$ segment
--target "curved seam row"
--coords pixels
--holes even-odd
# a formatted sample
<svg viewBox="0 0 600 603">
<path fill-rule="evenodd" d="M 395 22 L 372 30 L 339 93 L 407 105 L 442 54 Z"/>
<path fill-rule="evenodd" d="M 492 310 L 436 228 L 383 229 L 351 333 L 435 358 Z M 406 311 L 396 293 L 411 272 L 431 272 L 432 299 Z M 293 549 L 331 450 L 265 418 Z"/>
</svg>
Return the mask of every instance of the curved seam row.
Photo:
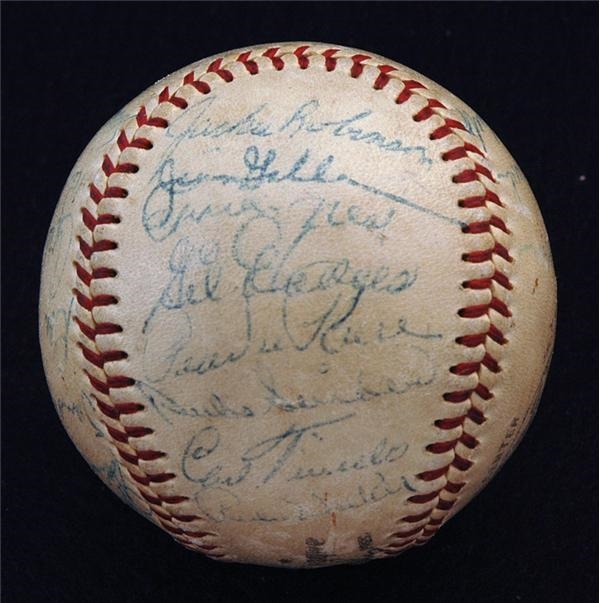
<svg viewBox="0 0 600 603">
<path fill-rule="evenodd" d="M 154 430 L 141 426 L 125 426 L 120 419 L 121 414 L 132 415 L 145 409 L 140 403 L 112 401 L 111 389 L 131 387 L 136 381 L 126 376 L 109 376 L 104 369 L 104 363 L 127 358 L 127 353 L 121 350 L 99 351 L 95 343 L 95 336 L 122 332 L 122 327 L 115 323 L 97 323 L 92 315 L 94 307 L 118 304 L 118 299 L 110 295 L 91 295 L 90 287 L 94 279 L 117 277 L 114 270 L 101 267 L 91 269 L 91 258 L 94 253 L 118 248 L 116 241 L 94 239 L 96 226 L 104 224 L 119 224 L 118 216 L 111 214 L 94 214 L 82 206 L 82 222 L 92 237 L 92 246 L 78 236 L 80 251 L 90 265 L 89 271 L 78 262 L 74 261 L 77 277 L 89 292 L 87 296 L 77 288 L 73 291 L 79 305 L 89 312 L 93 326 L 76 317 L 75 322 L 90 345 L 79 344 L 84 360 L 102 370 L 105 380 L 96 378 L 83 364 L 82 369 L 95 390 L 107 398 L 108 403 L 94 394 L 97 408 L 104 418 L 103 422 L 123 465 L 138 491 L 163 528 L 183 545 L 217 558 L 226 556 L 216 551 L 217 545 L 199 544 L 193 540 L 218 535 L 212 532 L 186 530 L 180 525 L 204 519 L 198 516 L 173 513 L 166 508 L 184 504 L 189 498 L 185 496 L 166 496 L 154 491 L 154 485 L 175 479 L 175 473 L 148 474 L 139 466 L 139 461 L 151 461 L 167 456 L 164 452 L 153 450 L 137 450 L 131 441 L 151 434 Z M 391 534 L 401 542 L 390 544 L 386 554 L 396 554 L 399 550 L 428 538 L 437 530 L 458 497 L 450 500 L 442 498 L 442 494 L 457 494 L 465 484 L 451 482 L 447 475 L 451 467 L 465 472 L 474 464 L 460 456 L 455 451 L 458 442 L 472 449 L 479 444 L 466 430 L 463 423 L 468 419 L 480 425 L 486 417 L 474 404 L 471 398 L 474 392 L 487 401 L 494 395 L 480 382 L 473 389 L 445 393 L 444 400 L 453 403 L 469 401 L 469 410 L 461 417 L 438 419 L 435 423 L 439 429 L 446 430 L 460 426 L 462 434 L 454 440 L 432 443 L 426 447 L 429 452 L 439 454 L 450 451 L 454 453 L 454 460 L 442 468 L 417 474 L 416 478 L 427 481 L 445 477 L 445 486 L 429 493 L 410 497 L 407 502 L 429 505 L 437 499 L 437 505 L 420 514 L 402 517 L 401 521 L 412 523 L 423 522 L 416 529 Z M 438 109 L 447 109 L 442 103 L 423 95 L 420 91 L 428 88 L 416 80 L 403 80 L 394 73 L 398 69 L 390 65 L 369 63 L 371 56 L 358 54 L 338 56 L 339 50 L 334 48 L 318 52 L 308 52 L 310 46 L 301 46 L 292 51 L 279 53 L 279 48 L 268 48 L 258 56 L 268 58 L 278 72 L 285 67 L 284 56 L 295 56 L 301 69 L 308 68 L 311 55 L 325 57 L 325 71 L 335 71 L 339 57 L 352 59 L 349 77 L 358 78 L 363 74 L 365 64 L 377 68 L 379 73 L 373 84 L 374 90 L 381 90 L 393 79 L 402 81 L 404 87 L 395 100 L 396 104 L 403 104 L 414 94 L 427 100 L 427 105 L 412 117 L 416 122 L 425 121 L 434 115 L 441 117 L 445 124 L 430 133 L 430 139 L 435 140 L 467 130 L 460 121 L 443 117 Z M 465 289 L 489 289 L 493 297 L 489 304 L 462 308 L 458 313 L 465 318 L 477 318 L 495 310 L 505 316 L 511 316 L 506 304 L 493 296 L 492 287 L 498 285 L 508 290 L 512 288 L 508 277 L 497 269 L 491 278 L 463 282 Z M 462 229 L 467 234 L 490 233 L 495 243 L 493 249 L 463 253 L 463 260 L 469 262 L 493 261 L 496 254 L 511 262 L 508 250 L 495 240 L 493 229 L 498 228 L 510 234 L 501 218 L 492 214 L 488 221 L 469 223 Z M 473 160 L 473 169 L 463 171 L 452 178 L 456 184 L 478 181 L 484 186 L 484 195 L 459 200 L 459 205 L 466 208 L 487 207 L 488 203 L 502 205 L 497 195 L 486 186 L 482 178 L 495 182 L 493 176 L 487 168 Z M 105 198 L 126 198 L 129 192 L 121 187 L 108 187 L 108 178 L 115 173 L 137 173 L 139 166 L 129 163 L 115 163 L 105 154 L 101 168 L 106 183 L 104 192 L 90 183 L 90 197 L 96 206 Z M 151 150 L 152 141 L 135 135 L 143 125 L 163 129 L 169 127 L 166 119 L 147 115 L 143 105 L 136 116 L 137 129 L 130 140 L 122 129 L 117 140 L 119 155 L 128 147 Z M 191 85 L 201 94 L 211 93 L 210 85 L 199 78 L 213 72 L 228 84 L 235 77 L 219 57 L 197 78 L 192 71 L 183 78 L 182 86 Z M 479 374 L 482 365 L 496 373 L 501 368 L 487 350 L 482 361 L 456 364 L 448 370 L 459 375 Z M 490 316 L 490 330 L 486 333 L 472 334 L 457 338 L 457 343 L 470 347 L 485 344 L 488 337 L 501 344 L 507 343 L 504 336 L 493 324 Z M 444 161 L 471 158 L 471 154 L 485 155 L 474 145 L 464 140 L 464 145 L 443 153 Z M 187 101 L 165 87 L 158 95 L 158 106 L 167 102 L 183 110 L 188 106 Z M 231 63 L 240 62 L 251 76 L 258 74 L 259 68 L 250 50 L 242 53 Z M 442 516 L 431 517 L 435 510 L 442 512 Z"/>
<path fill-rule="evenodd" d="M 467 420 L 479 426 L 487 420 L 483 411 L 476 406 L 473 400 L 474 393 L 486 402 L 495 396 L 480 380 L 480 371 L 484 367 L 493 373 L 499 373 L 502 367 L 486 348 L 488 338 L 501 345 L 509 342 L 493 321 L 490 313 L 492 309 L 508 319 L 512 314 L 506 303 L 494 296 L 493 287 L 499 287 L 509 291 L 513 289 L 510 280 L 496 265 L 495 256 L 499 256 L 509 263 L 513 261 L 508 249 L 497 240 L 494 229 L 499 229 L 507 235 L 511 234 L 505 222 L 490 210 L 489 220 L 467 223 L 462 229 L 465 234 L 489 233 L 493 241 L 493 248 L 463 253 L 461 260 L 467 262 L 478 263 L 491 260 L 494 270 L 492 277 L 468 280 L 462 283 L 463 289 L 490 290 L 490 303 L 463 307 L 458 312 L 459 316 L 466 318 L 489 317 L 489 327 L 487 332 L 464 335 L 456 338 L 456 343 L 470 348 L 483 345 L 484 355 L 480 361 L 459 363 L 450 367 L 449 372 L 458 375 L 477 375 L 478 383 L 471 389 L 443 393 L 443 400 L 453 404 L 467 402 L 469 407 L 462 416 L 436 419 L 433 424 L 442 431 L 460 428 L 461 432 L 459 436 L 450 440 L 434 442 L 426 446 L 426 450 L 433 454 L 442 454 L 452 451 L 454 458 L 442 467 L 415 474 L 416 479 L 427 482 L 444 478 L 445 484 L 430 492 L 408 497 L 407 502 L 417 505 L 427 505 L 424 511 L 401 517 L 400 521 L 409 524 L 409 528 L 392 533 L 390 537 L 396 540 L 387 545 L 386 555 L 394 555 L 415 544 L 422 544 L 438 531 L 458 499 L 458 493 L 466 486 L 466 481 L 451 481 L 448 475 L 451 470 L 465 473 L 473 466 L 474 462 L 458 454 L 456 448 L 459 444 L 471 450 L 479 446 L 479 441 L 464 427 Z M 486 185 L 485 180 L 495 184 L 495 178 L 490 170 L 472 158 L 471 153 L 487 159 L 486 155 L 477 147 L 463 138 L 462 132 L 469 131 L 461 121 L 445 118 L 435 109 L 448 109 L 442 103 L 434 99 L 423 96 L 428 104 L 412 118 L 416 121 L 426 121 L 435 114 L 444 119 L 444 125 L 431 131 L 429 139 L 436 140 L 455 133 L 464 143 L 442 154 L 444 162 L 468 157 L 473 163 L 473 168 L 464 170 L 452 177 L 452 183 L 461 184 L 478 181 L 483 187 L 483 195 L 458 199 L 458 206 L 468 209 L 493 205 L 504 207 L 499 197 Z"/>
</svg>

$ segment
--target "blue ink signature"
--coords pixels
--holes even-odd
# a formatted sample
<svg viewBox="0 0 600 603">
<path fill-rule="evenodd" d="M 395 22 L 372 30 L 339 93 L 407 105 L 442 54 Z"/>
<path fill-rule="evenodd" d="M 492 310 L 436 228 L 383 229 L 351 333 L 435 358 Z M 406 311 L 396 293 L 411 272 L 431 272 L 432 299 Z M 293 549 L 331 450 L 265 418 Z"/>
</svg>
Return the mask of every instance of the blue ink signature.
<svg viewBox="0 0 600 603">
<path fill-rule="evenodd" d="M 335 156 L 330 154 L 314 159 L 312 150 L 306 149 L 298 154 L 290 166 L 281 165 L 277 149 L 269 148 L 262 154 L 257 146 L 251 145 L 245 151 L 243 161 L 245 171 L 240 174 L 199 172 L 191 175 L 186 172 L 177 173 L 175 158 L 168 156 L 162 161 L 154 177 L 157 182 L 145 201 L 142 210 L 142 223 L 146 233 L 153 241 L 163 241 L 177 231 L 183 223 L 190 222 L 199 224 L 211 213 L 207 206 L 199 210 L 194 210 L 189 199 L 183 195 L 207 183 L 218 183 L 224 186 L 232 186 L 242 191 L 255 191 L 263 186 L 285 182 L 303 185 L 314 183 L 325 185 L 340 183 L 428 215 L 452 225 L 465 226 L 461 221 L 421 205 L 404 197 L 362 182 L 346 174 L 333 171 Z M 253 208 L 251 200 L 248 204 L 249 209 Z"/>
<path fill-rule="evenodd" d="M 58 347 L 62 361 L 66 361 L 69 349 L 68 340 L 69 330 L 72 324 L 72 315 L 75 298 L 73 296 L 67 308 L 58 308 L 44 315 L 44 321 L 45 333 L 51 347 L 55 349 Z"/>
<path fill-rule="evenodd" d="M 216 393 L 210 393 L 205 401 L 189 404 L 183 404 L 146 383 L 138 381 L 136 386 L 150 406 L 154 408 L 167 423 L 173 424 L 172 419 L 174 415 L 193 419 L 197 418 L 206 419 L 228 418 L 233 419 L 245 419 L 254 417 L 255 413 L 251 407 L 245 404 L 237 407 Z"/>
<path fill-rule="evenodd" d="M 380 131 L 369 127 L 369 118 L 375 114 L 372 110 L 367 109 L 346 117 L 334 120 L 323 120 L 320 114 L 322 111 L 319 99 L 311 99 L 301 104 L 290 114 L 278 122 L 271 121 L 269 103 L 264 103 L 239 118 L 231 120 L 215 120 L 209 112 L 218 101 L 218 96 L 214 95 L 199 102 L 196 107 L 196 114 L 191 124 L 183 128 L 179 126 L 178 119 L 172 122 L 166 135 L 177 140 L 186 139 L 204 138 L 216 140 L 229 136 L 246 136 L 262 138 L 268 138 L 278 133 L 286 135 L 291 140 L 301 133 L 308 135 L 324 134 L 336 139 L 343 139 L 350 142 L 373 146 L 385 152 L 409 154 L 415 154 L 420 162 L 431 166 L 432 161 L 423 145 L 407 146 L 398 138 L 389 138 Z"/>
<path fill-rule="evenodd" d="M 260 460 L 277 457 L 266 464 L 270 465 L 260 481 L 263 485 L 273 479 L 287 464 L 307 434 L 314 434 L 318 436 L 321 429 L 347 421 L 355 416 L 355 412 L 330 419 L 316 422 L 303 426 L 292 424 L 282 432 L 252 445 L 241 454 L 239 460 L 239 468 L 232 473 L 231 467 L 226 470 L 220 463 L 208 468 L 206 459 L 219 449 L 221 437 L 218 427 L 211 425 L 202 429 L 191 438 L 186 446 L 181 462 L 182 472 L 187 479 L 207 489 L 225 486 L 231 487 L 237 485 L 246 479 Z"/>
<path fill-rule="evenodd" d="M 312 504 L 308 506 L 305 501 L 298 501 L 283 498 L 282 503 L 277 510 L 269 509 L 248 510 L 242 505 L 244 498 L 228 488 L 220 487 L 210 490 L 210 498 L 204 488 L 195 493 L 194 498 L 204 516 L 218 523 L 223 521 L 271 523 L 294 520 L 301 522 L 322 517 L 328 517 L 334 512 L 358 509 L 378 502 L 403 492 L 417 492 L 404 475 L 396 476 L 392 479 L 381 471 L 374 472 L 358 481 L 354 480 L 352 488 L 343 499 L 332 500 L 321 491 L 308 492 Z"/>
<path fill-rule="evenodd" d="M 73 236 L 73 219 L 71 215 L 67 213 L 54 218 L 48 233 L 44 254 L 44 268 L 47 274 L 51 275 L 51 279 L 48 283 L 48 289 L 49 299 L 53 300 L 62 286 L 62 276 L 67 266 L 70 255 L 69 245 Z M 77 184 L 80 177 L 76 174 L 74 178 Z"/>
<path fill-rule="evenodd" d="M 372 110 L 365 110 L 347 118 L 337 120 L 321 121 L 315 118 L 320 108 L 319 100 L 313 99 L 302 104 L 286 122 L 279 128 L 279 132 L 287 132 L 292 139 L 300 132 L 311 134 L 315 133 L 326 132 L 337 138 L 344 138 L 351 141 L 373 145 L 384 151 L 419 154 L 421 163 L 433 164 L 427 153 L 425 146 L 407 146 L 399 139 L 389 139 L 379 131 L 366 129 L 362 127 L 364 121 L 374 114 Z"/>
<path fill-rule="evenodd" d="M 380 322 L 376 332 L 359 331 L 350 325 L 350 320 L 365 297 L 376 295 L 396 296 L 413 286 L 417 279 L 417 270 L 393 270 L 385 264 L 373 267 L 356 266 L 347 258 L 315 261 L 291 267 L 295 253 L 317 227 L 317 217 L 322 213 L 323 204 L 319 203 L 307 212 L 306 218 L 289 244 L 285 246 L 279 245 L 281 225 L 275 218 L 252 218 L 239 225 L 230 247 L 219 244 L 218 240 L 205 239 L 197 246 L 187 237 L 180 239 L 173 249 L 168 262 L 169 278 L 144 323 L 142 332 L 146 337 L 146 356 L 151 359 L 161 358 L 161 362 L 151 361 L 146 372 L 147 382 L 158 383 L 168 375 L 181 376 L 188 374 L 202 375 L 239 361 L 252 349 L 267 353 L 289 349 L 305 351 L 315 343 L 327 354 L 336 354 L 343 348 L 352 345 L 382 344 L 400 337 L 439 339 L 441 334 L 415 331 L 408 326 L 405 319 L 398 319 L 393 328 Z M 239 327 L 234 348 L 229 350 L 217 350 L 195 357 L 183 355 L 187 345 L 192 338 L 193 325 L 189 310 L 198 305 L 217 307 L 226 302 L 234 303 L 236 323 Z M 251 302 L 261 296 L 273 296 L 280 308 L 280 324 L 287 339 L 270 343 L 258 340 Z M 225 285 L 222 278 L 225 261 L 233 259 L 242 270 L 234 284 Z M 266 237 L 265 222 L 274 225 L 272 240 Z M 252 230 L 253 223 L 261 231 L 257 249 L 251 248 L 258 241 Z M 312 317 L 307 320 L 306 311 L 312 312 Z"/>
<path fill-rule="evenodd" d="M 437 370 L 429 354 L 424 350 L 416 346 L 410 346 L 413 353 L 421 355 L 424 361 L 417 375 L 405 375 L 400 378 L 385 377 L 382 385 L 376 386 L 368 382 L 370 378 L 361 371 L 356 378 L 356 386 L 352 396 L 341 396 L 335 393 L 322 397 L 308 396 L 302 393 L 292 396 L 283 394 L 272 375 L 268 374 L 265 378 L 261 378 L 260 382 L 266 393 L 266 399 L 269 409 L 274 408 L 286 412 L 291 413 L 329 406 L 352 406 L 390 397 L 400 396 L 414 389 L 429 385 L 434 382 L 437 375 Z"/>
</svg>

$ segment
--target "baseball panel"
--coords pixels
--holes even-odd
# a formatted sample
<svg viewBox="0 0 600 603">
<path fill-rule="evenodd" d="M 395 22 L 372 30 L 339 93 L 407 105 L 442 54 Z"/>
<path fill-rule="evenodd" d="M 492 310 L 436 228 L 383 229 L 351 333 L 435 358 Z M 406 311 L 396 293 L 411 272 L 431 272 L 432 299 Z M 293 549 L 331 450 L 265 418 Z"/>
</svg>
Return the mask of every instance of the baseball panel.
<svg viewBox="0 0 600 603">
<path fill-rule="evenodd" d="M 555 281 L 546 232 L 535 200 L 517 164 L 481 118 L 457 98 L 423 76 L 389 60 L 354 49 L 300 43 L 233 51 L 186 67 L 153 86 L 111 120 L 83 152 L 67 183 L 53 219 L 45 251 L 40 302 L 40 337 L 52 397 L 67 431 L 88 462 L 118 495 L 185 546 L 221 560 L 312 568 L 394 555 L 429 538 L 488 482 L 520 440 L 535 411 L 552 349 L 555 308 Z"/>
</svg>

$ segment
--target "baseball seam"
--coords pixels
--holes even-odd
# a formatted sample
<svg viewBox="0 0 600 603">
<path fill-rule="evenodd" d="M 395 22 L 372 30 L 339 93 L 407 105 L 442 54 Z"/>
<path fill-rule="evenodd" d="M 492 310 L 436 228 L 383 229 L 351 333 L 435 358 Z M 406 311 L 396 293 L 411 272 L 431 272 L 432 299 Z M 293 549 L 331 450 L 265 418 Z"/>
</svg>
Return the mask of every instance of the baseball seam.
<svg viewBox="0 0 600 603">
<path fill-rule="evenodd" d="M 467 280 L 460 285 L 466 290 L 489 291 L 488 303 L 462 307 L 457 313 L 464 319 L 488 319 L 489 327 L 486 332 L 470 333 L 457 338 L 455 343 L 468 348 L 481 348 L 482 359 L 459 362 L 448 369 L 453 375 L 477 377 L 475 387 L 448 392 L 443 395 L 443 407 L 464 403 L 466 411 L 459 416 L 441 417 L 433 423 L 441 433 L 449 431 L 458 436 L 426 445 L 427 453 L 454 457 L 441 467 L 421 472 L 414 476 L 419 482 L 436 484 L 432 491 L 411 495 L 407 500 L 411 507 L 424 509 L 399 518 L 409 529 L 392 532 L 385 553 L 391 555 L 430 538 L 444 522 L 466 483 L 465 474 L 474 463 L 466 457 L 480 444 L 472 432 L 472 425 L 480 425 L 487 419 L 478 400 L 489 401 L 494 395 L 481 378 L 482 371 L 500 372 L 499 362 L 488 349 L 490 340 L 499 345 L 505 345 L 507 340 L 501 328 L 494 323 L 495 313 L 506 318 L 512 316 L 503 296 L 513 288 L 497 257 L 508 263 L 512 261 L 508 248 L 497 239 L 496 231 L 511 235 L 505 221 L 490 210 L 492 206 L 503 207 L 501 200 L 492 189 L 495 182 L 493 173 L 473 157 L 487 158 L 484 152 L 465 138 L 467 129 L 462 122 L 444 116 L 445 104 L 424 94 L 428 87 L 417 81 L 399 78 L 396 67 L 375 62 L 369 55 L 357 54 L 343 57 L 335 47 L 317 52 L 304 44 L 291 52 L 275 47 L 253 56 L 252 51 L 241 52 L 235 60 L 252 76 L 259 73 L 258 56 L 269 59 L 274 69 L 281 72 L 285 67 L 284 56 L 294 56 L 300 69 L 307 69 L 313 56 L 323 57 L 326 72 L 336 71 L 338 59 L 351 59 L 349 76 L 359 79 L 367 66 L 376 68 L 378 73 L 373 83 L 374 90 L 383 90 L 393 78 L 401 81 L 403 88 L 395 99 L 396 104 L 403 105 L 414 94 L 426 100 L 426 105 L 412 117 L 417 122 L 426 122 L 436 115 L 444 121 L 429 134 L 431 141 L 457 135 L 462 144 L 442 154 L 443 161 L 472 160 L 472 167 L 459 172 L 451 179 L 456 185 L 478 181 L 483 186 L 483 194 L 459 199 L 457 204 L 465 209 L 482 208 L 489 210 L 489 219 L 472 222 L 461 227 L 465 235 L 487 233 L 492 237 L 493 245 L 487 249 L 465 252 L 461 260 L 471 263 L 491 262 L 495 267 L 492 277 Z M 103 188 L 91 183 L 89 195 L 94 211 L 81 207 L 82 223 L 92 243 L 80 236 L 78 242 L 81 257 L 73 261 L 79 285 L 72 291 L 83 314 L 74 318 L 85 342 L 79 342 L 83 362 L 82 369 L 94 391 L 93 397 L 109 437 L 134 485 L 162 527 L 183 545 L 216 558 L 226 557 L 219 546 L 209 541 L 218 534 L 202 529 L 203 517 L 173 511 L 190 499 L 186 496 L 162 494 L 158 485 L 173 481 L 177 474 L 165 471 L 149 474 L 139 461 L 155 461 L 166 456 L 165 452 L 136 446 L 136 441 L 152 434 L 154 430 L 140 425 L 125 425 L 121 419 L 121 415 L 134 415 L 146 409 L 142 403 L 121 401 L 110 392 L 134 386 L 136 380 L 124 375 L 108 375 L 104 364 L 128 358 L 125 350 L 99 351 L 95 336 L 123 332 L 121 325 L 110 322 L 95 322 L 93 308 L 119 304 L 118 297 L 106 294 L 92 295 L 93 281 L 117 277 L 116 270 L 104 267 L 93 267 L 92 257 L 99 252 L 115 250 L 119 246 L 115 240 L 97 239 L 97 225 L 119 224 L 118 215 L 98 212 L 98 206 L 103 199 L 127 199 L 127 188 L 109 185 L 110 175 L 117 173 L 135 174 L 140 167 L 132 163 L 119 163 L 121 152 L 130 147 L 149 151 L 153 147 L 151 139 L 135 135 L 145 125 L 158 131 L 168 128 L 168 120 L 148 113 L 143 105 L 136 115 L 137 131 L 128 137 L 123 129 L 117 139 L 118 152 L 116 160 L 104 155 L 100 176 L 105 184 Z M 212 73 L 226 83 L 233 81 L 234 75 L 219 57 L 200 76 L 190 72 L 183 78 L 182 86 L 190 85 L 199 93 L 205 95 L 211 93 L 211 85 L 201 78 Z M 158 106 L 167 102 L 183 111 L 188 107 L 188 101 L 165 88 L 158 94 Z"/>
</svg>

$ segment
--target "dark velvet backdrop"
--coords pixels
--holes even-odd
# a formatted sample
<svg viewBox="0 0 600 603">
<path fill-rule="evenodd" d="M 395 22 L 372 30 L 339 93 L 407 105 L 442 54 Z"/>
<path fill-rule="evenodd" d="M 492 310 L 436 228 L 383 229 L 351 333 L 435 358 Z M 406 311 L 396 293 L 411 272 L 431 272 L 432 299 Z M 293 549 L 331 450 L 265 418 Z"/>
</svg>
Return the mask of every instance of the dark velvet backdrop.
<svg viewBox="0 0 600 603">
<path fill-rule="evenodd" d="M 3 80 L 2 204 L 3 210 L 3 573 L 5 602 L 188 601 L 348 601 L 359 600 L 431 602 L 596 601 L 597 533 L 597 329 L 598 3 L 285 3 L 7 3 L 2 4 Z M 186 551 L 117 500 L 90 471 L 67 438 L 52 407 L 40 362 L 36 311 L 42 246 L 54 207 L 72 164 L 93 134 L 113 113 L 155 80 L 199 58 L 243 45 L 286 40 L 325 41 L 370 50 L 406 64 L 445 86 L 472 106 L 494 129 L 520 164 L 538 199 L 549 232 L 559 283 L 559 312 L 556 351 L 538 414 L 519 449 L 491 484 L 426 546 L 391 560 L 360 566 L 296 572 L 215 563 Z"/>
</svg>

